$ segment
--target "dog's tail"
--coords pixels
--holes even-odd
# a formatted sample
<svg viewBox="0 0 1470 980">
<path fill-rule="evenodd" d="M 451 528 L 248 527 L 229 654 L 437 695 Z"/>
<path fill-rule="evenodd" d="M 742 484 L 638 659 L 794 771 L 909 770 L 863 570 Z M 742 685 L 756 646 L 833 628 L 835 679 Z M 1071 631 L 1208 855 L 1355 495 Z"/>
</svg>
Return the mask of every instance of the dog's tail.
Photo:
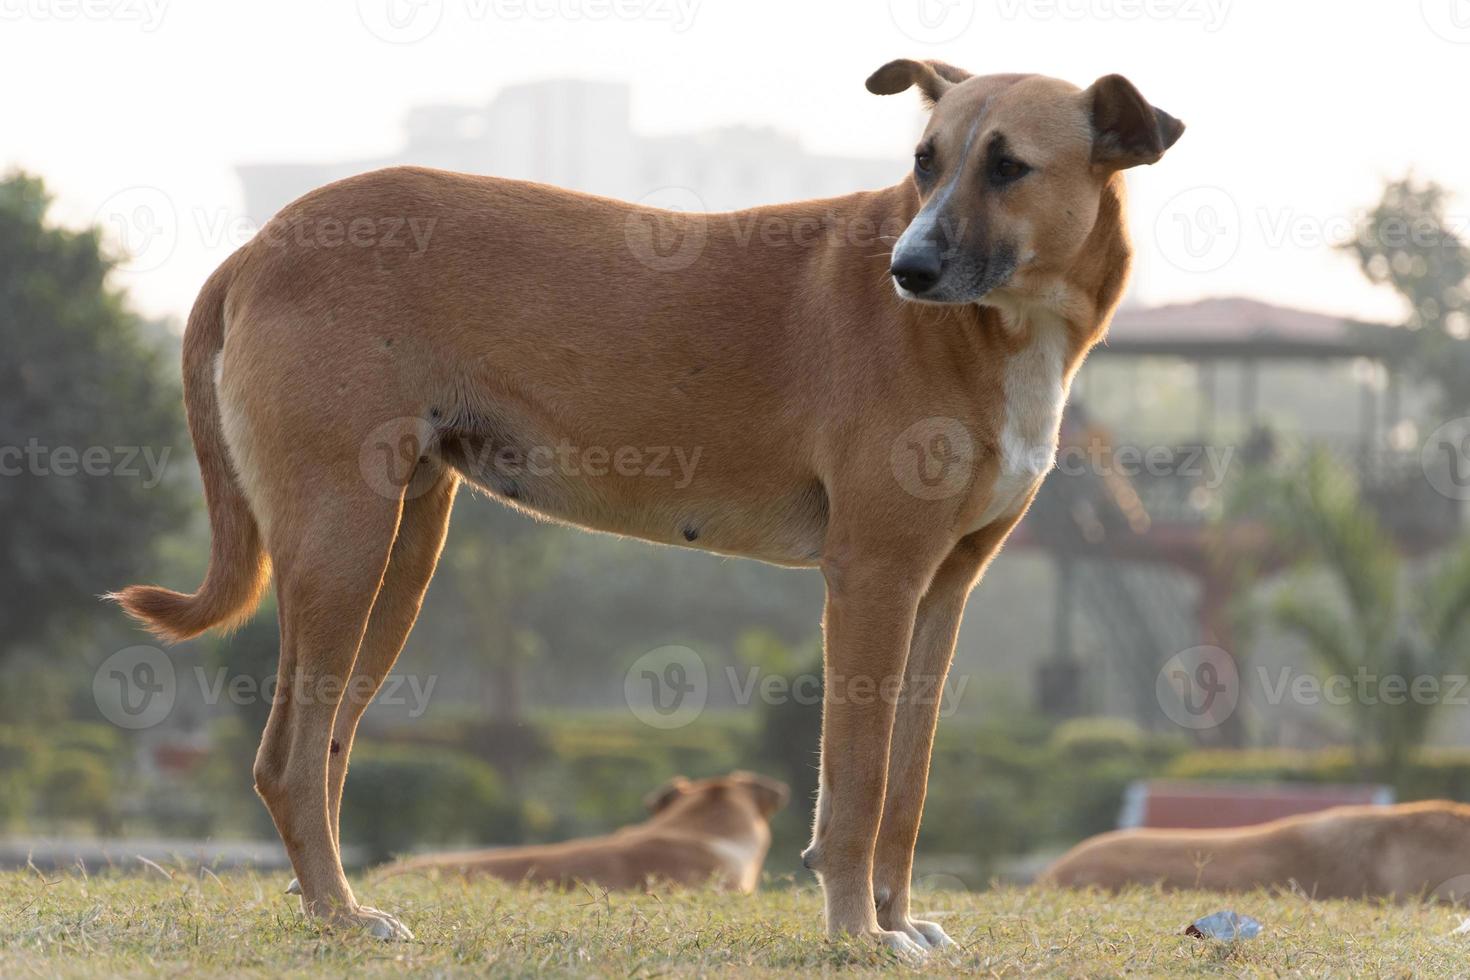
<svg viewBox="0 0 1470 980">
<path fill-rule="evenodd" d="M 251 616 L 269 579 L 269 563 L 263 551 L 258 525 L 233 471 L 222 429 L 214 374 L 216 360 L 224 341 L 224 301 L 240 258 L 238 251 L 223 263 L 205 283 L 190 313 L 182 347 L 183 387 L 188 424 L 201 472 L 211 529 L 211 553 L 204 582 L 192 596 L 156 586 L 133 585 L 106 596 L 162 640 L 176 642 L 191 638 L 214 626 L 236 626 Z"/>
</svg>

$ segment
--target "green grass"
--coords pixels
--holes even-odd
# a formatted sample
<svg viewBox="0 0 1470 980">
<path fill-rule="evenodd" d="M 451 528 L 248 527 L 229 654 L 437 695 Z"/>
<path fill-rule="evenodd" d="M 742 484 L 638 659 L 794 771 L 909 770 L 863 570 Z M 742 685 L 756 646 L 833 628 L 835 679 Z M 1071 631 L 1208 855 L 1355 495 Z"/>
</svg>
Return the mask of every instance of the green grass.
<svg viewBox="0 0 1470 980">
<path fill-rule="evenodd" d="M 820 935 L 820 897 L 813 887 L 773 888 L 753 897 L 690 893 L 655 896 L 552 892 L 485 883 L 403 878 L 357 887 L 363 900 L 399 915 L 418 935 L 414 942 L 388 945 L 364 937 L 322 934 L 303 920 L 295 900 L 281 894 L 287 875 L 163 875 L 153 872 L 42 876 L 35 873 L 0 873 L 0 976 L 69 975 L 339 975 L 429 973 L 435 975 L 686 976 L 838 973 L 1018 976 L 1465 976 L 1470 937 L 1449 935 L 1460 918 L 1448 907 L 1350 902 L 1310 902 L 1287 894 L 1231 896 L 1136 890 L 1120 896 L 1004 888 L 980 894 L 940 892 L 924 896 L 921 907 L 945 925 L 960 947 L 914 967 L 852 942 L 829 942 Z M 1252 914 L 1266 923 L 1263 937 L 1231 946 L 1181 936 L 1192 917 L 1226 907 Z"/>
</svg>

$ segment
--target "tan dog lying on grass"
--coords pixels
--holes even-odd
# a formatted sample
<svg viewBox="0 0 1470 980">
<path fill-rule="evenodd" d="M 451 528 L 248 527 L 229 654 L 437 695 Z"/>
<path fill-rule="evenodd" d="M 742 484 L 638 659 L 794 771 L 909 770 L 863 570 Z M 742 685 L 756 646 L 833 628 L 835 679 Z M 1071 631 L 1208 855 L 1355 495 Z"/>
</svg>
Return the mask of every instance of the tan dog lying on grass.
<svg viewBox="0 0 1470 980">
<path fill-rule="evenodd" d="M 544 845 L 429 855 L 396 863 L 383 869 L 388 875 L 440 869 L 470 876 L 488 875 L 511 881 L 561 884 L 586 883 L 622 890 L 645 888 L 654 881 L 689 886 L 713 885 L 719 889 L 749 893 L 755 890 L 770 843 L 769 818 L 787 804 L 789 793 L 786 783 L 739 770 L 726 776 L 696 781 L 676 777 L 647 797 L 650 819 L 605 836 Z"/>
<path fill-rule="evenodd" d="M 1117 890 L 1128 884 L 1160 884 L 1166 888 L 1240 891 L 1269 886 L 1290 887 L 1319 899 L 1382 896 L 1402 899 L 1427 896 L 1452 901 L 1470 898 L 1470 805 L 1446 801 L 1427 801 L 1390 806 L 1344 806 L 1246 827 L 1218 829 L 1130 829 L 1102 834 L 1080 843 L 1043 872 L 1038 883 Z"/>
</svg>

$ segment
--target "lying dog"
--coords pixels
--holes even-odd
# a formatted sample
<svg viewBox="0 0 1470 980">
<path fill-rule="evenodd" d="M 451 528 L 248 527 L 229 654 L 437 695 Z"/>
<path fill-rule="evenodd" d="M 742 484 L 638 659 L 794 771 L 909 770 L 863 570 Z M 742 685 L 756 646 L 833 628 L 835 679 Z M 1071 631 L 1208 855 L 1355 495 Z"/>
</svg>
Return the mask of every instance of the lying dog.
<svg viewBox="0 0 1470 980">
<path fill-rule="evenodd" d="M 1413 897 L 1426 896 L 1453 901 L 1470 897 L 1470 805 L 1444 801 L 1428 801 L 1390 806 L 1346 806 L 1280 819 L 1259 825 L 1224 829 L 1135 829 L 1110 832 L 1086 840 L 1061 857 L 1040 876 L 1038 883 L 1117 890 L 1128 884 L 1160 884 L 1166 888 L 1240 891 L 1269 886 L 1291 887 L 1316 898 Z"/>
<path fill-rule="evenodd" d="M 785 783 L 752 773 L 738 772 L 694 782 L 678 776 L 646 798 L 651 819 L 604 836 L 554 844 L 429 855 L 395 863 L 382 870 L 389 875 L 440 869 L 472 876 L 489 875 L 507 880 L 566 885 L 581 882 L 619 890 L 645 888 L 656 881 L 687 886 L 713 885 L 719 889 L 748 893 L 755 890 L 770 842 L 769 819 L 788 802 L 789 792 Z"/>
</svg>

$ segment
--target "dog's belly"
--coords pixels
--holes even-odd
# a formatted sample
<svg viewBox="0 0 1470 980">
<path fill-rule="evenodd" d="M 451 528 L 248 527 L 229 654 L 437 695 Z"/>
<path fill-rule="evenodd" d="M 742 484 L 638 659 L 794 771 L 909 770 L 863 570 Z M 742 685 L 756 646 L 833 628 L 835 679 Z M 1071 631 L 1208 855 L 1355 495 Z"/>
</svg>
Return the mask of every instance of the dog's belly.
<svg viewBox="0 0 1470 980">
<path fill-rule="evenodd" d="M 587 529 L 790 566 L 809 567 L 819 562 L 827 525 L 828 503 L 824 487 L 815 479 L 776 475 L 756 489 L 740 474 L 722 471 L 717 460 L 660 446 L 625 448 L 622 467 L 615 464 L 616 450 L 604 462 L 600 450 L 590 465 L 585 452 L 515 453 L 498 449 L 494 434 L 460 432 L 439 440 L 438 455 L 472 484 L 498 500 L 539 517 Z M 559 440 L 543 445 L 569 444 Z"/>
</svg>

